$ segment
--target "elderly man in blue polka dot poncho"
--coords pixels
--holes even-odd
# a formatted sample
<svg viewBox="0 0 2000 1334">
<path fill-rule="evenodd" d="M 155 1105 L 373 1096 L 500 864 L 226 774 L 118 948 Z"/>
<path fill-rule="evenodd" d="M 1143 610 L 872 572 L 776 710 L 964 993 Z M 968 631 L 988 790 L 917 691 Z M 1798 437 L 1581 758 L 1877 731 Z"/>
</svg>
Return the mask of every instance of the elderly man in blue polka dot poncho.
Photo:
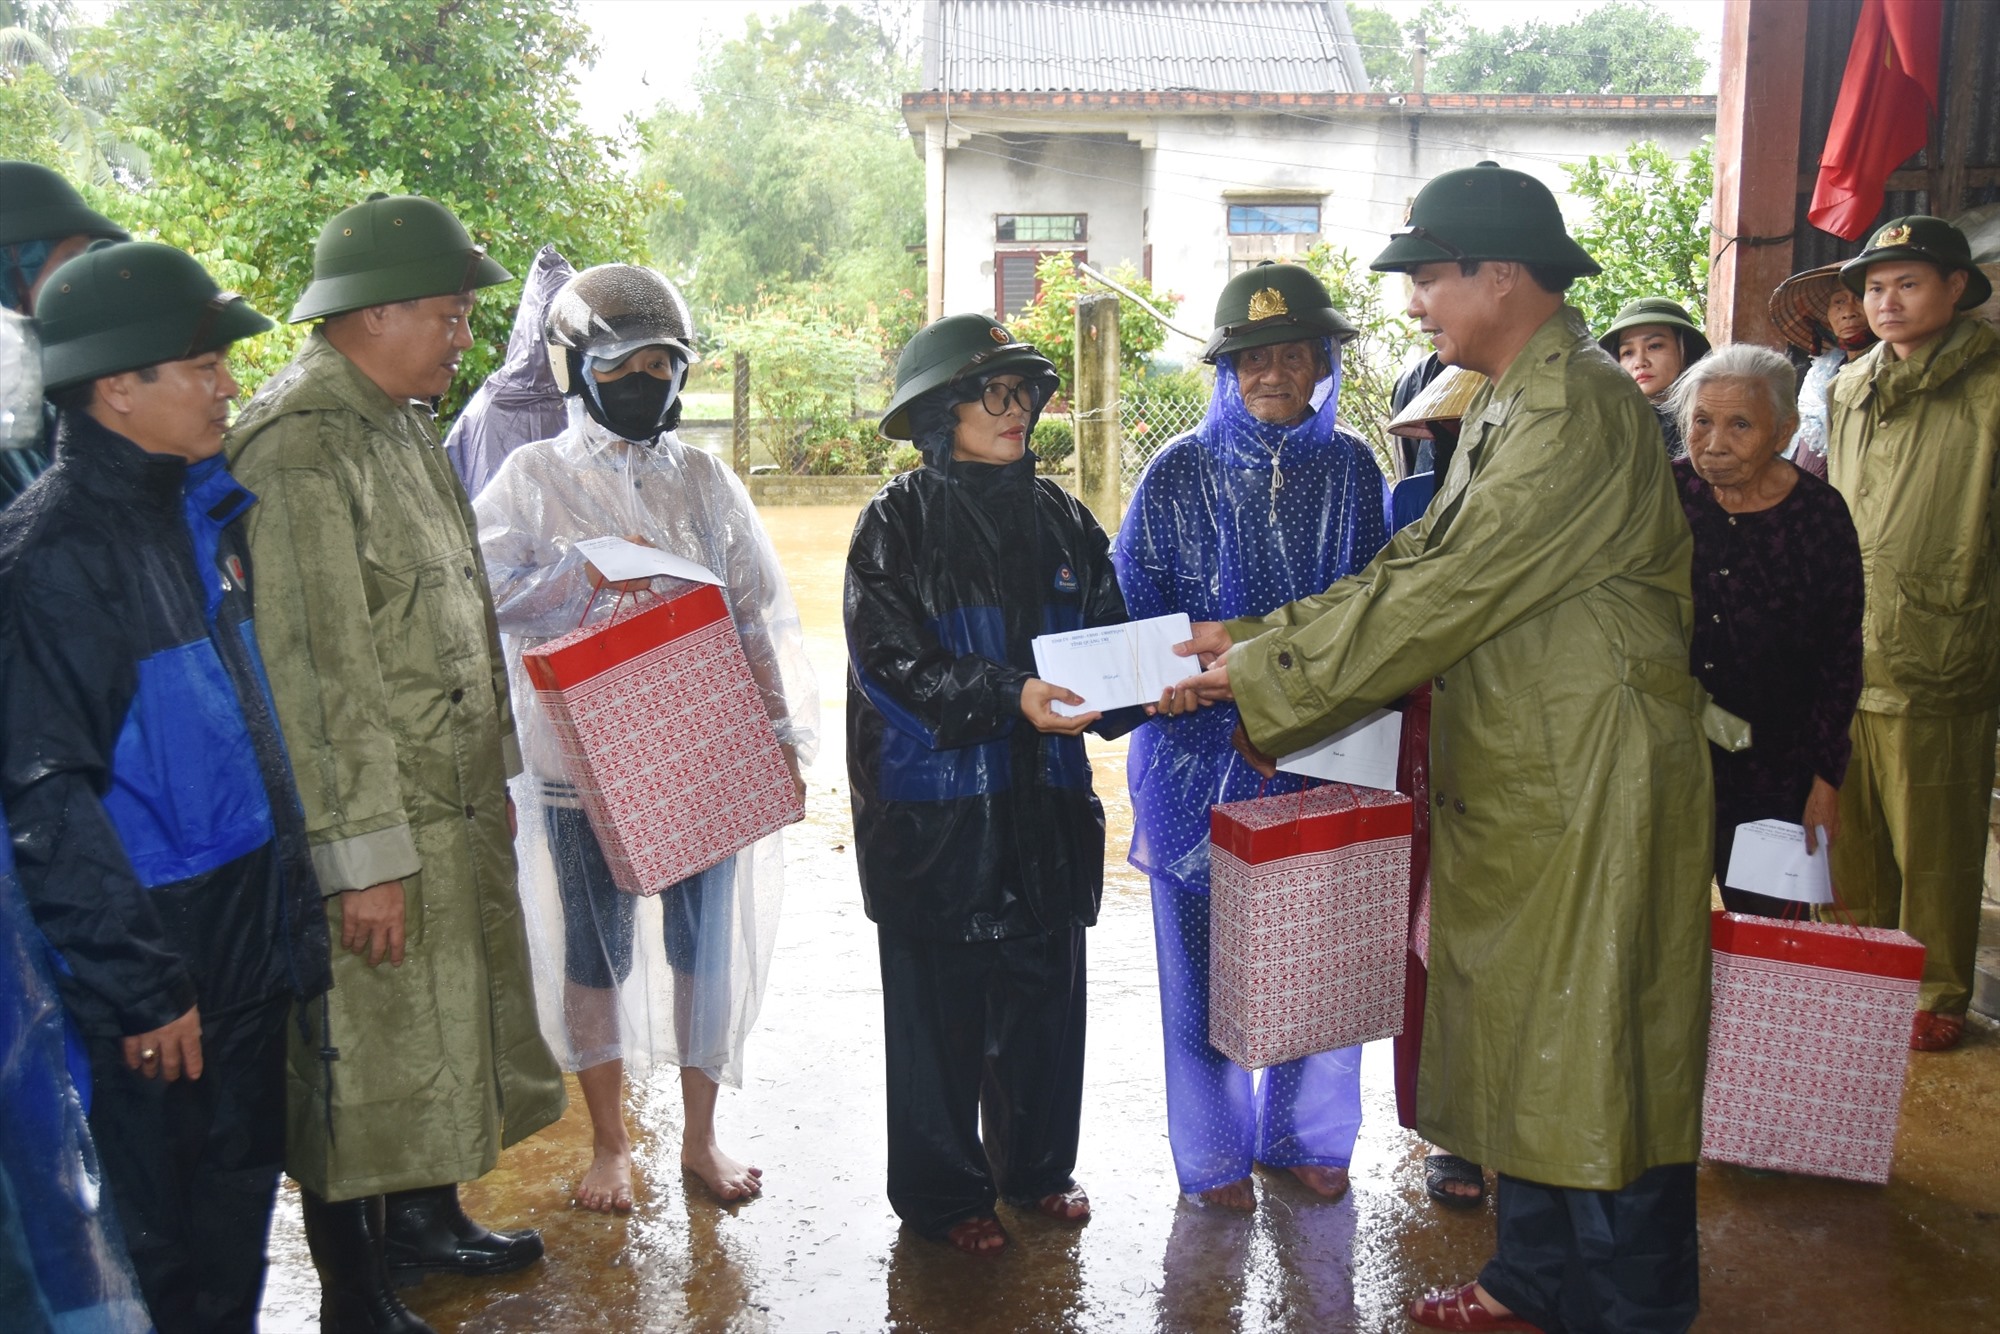
<svg viewBox="0 0 2000 1334">
<path fill-rule="evenodd" d="M 1363 568 L 1387 539 L 1383 478 L 1366 444 L 1336 424 L 1341 345 L 1356 334 L 1316 278 L 1298 265 L 1265 265 L 1245 271 L 1223 289 L 1206 358 L 1217 366 L 1212 403 L 1201 426 L 1170 443 L 1152 460 L 1133 497 L 1112 555 L 1133 618 L 1184 612 L 1197 622 L 1261 615 Z M 1230 743 L 1238 718 L 1232 705 L 1155 719 L 1132 739 L 1128 774 L 1136 818 L 1130 862 L 1151 878 L 1165 1045 L 1169 1136 L 1181 1189 L 1209 1205 L 1253 1209 L 1252 1162 L 1289 1170 L 1322 1196 L 1340 1196 L 1360 1123 L 1359 1048 L 1310 1056 L 1265 1070 L 1260 1083 L 1208 1044 L 1209 812 L 1213 804 L 1299 790 L 1306 780 L 1284 773 L 1265 783 Z"/>
</svg>

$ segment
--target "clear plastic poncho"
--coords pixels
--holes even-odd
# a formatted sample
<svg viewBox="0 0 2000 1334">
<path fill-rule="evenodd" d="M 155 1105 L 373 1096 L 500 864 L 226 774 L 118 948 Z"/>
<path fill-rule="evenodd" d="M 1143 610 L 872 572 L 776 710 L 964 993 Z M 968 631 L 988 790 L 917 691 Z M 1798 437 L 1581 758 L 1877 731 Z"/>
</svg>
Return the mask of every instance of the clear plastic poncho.
<svg viewBox="0 0 2000 1334">
<path fill-rule="evenodd" d="M 1785 456 L 1797 466 L 1824 480 L 1827 472 L 1828 420 L 1828 391 L 1834 378 L 1846 363 L 1846 351 L 1837 345 L 1816 355 L 1802 377 L 1797 400 L 1798 425 Z"/>
<path fill-rule="evenodd" d="M 443 446 L 469 497 L 478 495 L 499 469 L 510 451 L 527 442 L 550 438 L 563 431 L 568 415 L 548 357 L 544 329 L 547 306 L 575 270 L 551 243 L 538 250 L 525 282 L 502 365 L 481 384 L 451 427 Z"/>
<path fill-rule="evenodd" d="M 1136 619 L 1181 611 L 1198 621 L 1262 615 L 1361 569 L 1387 541 L 1383 477 L 1368 446 L 1336 423 L 1340 358 L 1330 339 L 1321 341 L 1331 370 L 1313 392 L 1314 413 L 1293 427 L 1270 425 L 1250 415 L 1229 357 L 1219 358 L 1211 403 L 1201 426 L 1164 447 L 1141 476 L 1113 547 L 1113 558 L 1130 615 Z M 1206 893 L 1209 886 L 1209 808 L 1216 803 L 1298 790 L 1306 780 L 1282 773 L 1266 785 L 1229 744 L 1238 716 L 1234 705 L 1220 705 L 1176 718 L 1157 717 L 1133 734 L 1127 765 L 1136 821 L 1130 863 L 1187 890 Z"/>
<path fill-rule="evenodd" d="M 572 835 L 584 816 L 564 771 L 555 733 L 522 669 L 523 650 L 614 613 L 615 594 L 593 597 L 576 540 L 602 536 L 635 536 L 705 567 L 722 579 L 724 596 L 778 739 L 806 765 L 816 750 L 819 705 L 794 600 L 746 490 L 724 463 L 668 433 L 649 446 L 629 443 L 588 418 L 572 399 L 567 430 L 514 451 L 473 503 L 508 663 L 525 770 L 511 785 L 519 820 L 520 881 L 545 1035 L 565 1067 L 574 1071 L 620 1057 L 640 1071 L 656 1060 L 701 1069 L 722 1083 L 741 1086 L 744 1042 L 760 1007 L 782 899 L 782 835 L 772 834 L 692 881 L 648 899 L 614 893 L 620 903 L 581 903 L 575 885 L 601 873 Z M 654 587 L 671 595 L 688 586 L 660 579 Z"/>
</svg>

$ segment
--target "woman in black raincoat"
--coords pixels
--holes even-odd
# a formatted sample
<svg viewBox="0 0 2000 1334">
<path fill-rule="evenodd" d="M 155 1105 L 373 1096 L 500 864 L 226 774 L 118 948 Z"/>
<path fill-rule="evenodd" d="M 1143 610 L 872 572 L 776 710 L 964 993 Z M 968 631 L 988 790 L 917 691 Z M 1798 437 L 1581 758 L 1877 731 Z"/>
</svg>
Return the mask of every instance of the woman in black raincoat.
<svg viewBox="0 0 2000 1334">
<path fill-rule="evenodd" d="M 986 316 L 959 315 L 926 326 L 901 354 L 883 434 L 917 444 L 925 465 L 892 479 L 862 513 L 849 551 L 844 598 L 850 665 L 847 750 L 865 911 L 879 927 L 885 1015 L 890 1203 L 915 1230 L 972 1254 L 995 1254 L 1008 1243 L 993 1210 L 997 1197 L 1071 1223 L 1088 1218 L 1089 1202 L 1074 1180 L 1084 1052 L 1084 928 L 1095 921 L 1102 886 L 1104 827 L 1080 733 L 1120 734 L 1144 719 L 1139 710 L 1059 716 L 1050 705 L 1083 700 L 1033 674 L 1033 637 L 1127 620 L 1103 530 L 1085 507 L 1035 470 L 1025 442 L 1057 381 L 1053 364 Z"/>
</svg>

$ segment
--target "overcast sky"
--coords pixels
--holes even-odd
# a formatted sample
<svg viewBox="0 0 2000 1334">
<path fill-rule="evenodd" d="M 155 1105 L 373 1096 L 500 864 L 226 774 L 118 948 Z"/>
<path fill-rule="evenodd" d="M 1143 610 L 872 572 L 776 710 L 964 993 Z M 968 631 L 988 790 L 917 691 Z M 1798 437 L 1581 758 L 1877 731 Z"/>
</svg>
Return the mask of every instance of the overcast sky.
<svg viewBox="0 0 2000 1334">
<path fill-rule="evenodd" d="M 580 11 L 594 33 L 601 52 L 596 66 L 581 79 L 578 91 L 588 123 L 601 134 L 616 136 L 626 115 L 645 115 L 664 100 L 690 104 L 690 83 L 705 47 L 740 34 L 750 16 L 775 17 L 795 7 L 796 0 L 582 0 Z M 1535 18 L 1561 22 L 1600 5 L 1601 0 L 1462 0 L 1462 8 L 1478 27 L 1496 28 Z M 1653 11 L 1696 28 L 1710 70 L 1703 91 L 1714 92 L 1722 23 L 1723 0 L 1652 0 Z M 1422 0 L 1373 0 L 1374 4 L 1405 20 L 1422 8 Z"/>
</svg>

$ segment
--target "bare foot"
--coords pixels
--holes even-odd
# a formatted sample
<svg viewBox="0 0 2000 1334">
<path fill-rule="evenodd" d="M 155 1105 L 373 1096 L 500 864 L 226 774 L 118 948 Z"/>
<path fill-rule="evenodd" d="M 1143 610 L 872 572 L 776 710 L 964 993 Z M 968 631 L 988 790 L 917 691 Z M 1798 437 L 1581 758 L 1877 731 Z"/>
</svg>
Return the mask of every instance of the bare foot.
<svg viewBox="0 0 2000 1334">
<path fill-rule="evenodd" d="M 1330 1200 L 1338 1199 L 1349 1191 L 1350 1184 L 1348 1172 L 1343 1168 L 1309 1165 L 1295 1165 L 1287 1169 L 1317 1195 Z"/>
<path fill-rule="evenodd" d="M 629 1149 L 597 1148 L 592 1163 L 573 1193 L 573 1201 L 578 1207 L 598 1212 L 628 1213 L 633 1207 L 632 1169 Z"/>
<path fill-rule="evenodd" d="M 761 1169 L 738 1162 L 712 1144 L 704 1150 L 682 1149 L 682 1164 L 685 1169 L 694 1173 L 721 1202 L 731 1203 L 755 1196 L 761 1192 Z"/>
<path fill-rule="evenodd" d="M 1200 1192 L 1195 1198 L 1204 1205 L 1241 1212 L 1252 1212 L 1255 1208 L 1255 1192 L 1251 1178 L 1247 1176 L 1242 1179 Z"/>
<path fill-rule="evenodd" d="M 1080 1223 L 1088 1220 L 1091 1214 L 1090 1202 L 1083 1188 L 1073 1183 L 1067 1189 L 1040 1197 L 1036 1204 L 1037 1210 L 1043 1215 L 1058 1221 Z"/>
<path fill-rule="evenodd" d="M 1009 1238 L 996 1217 L 989 1214 L 966 1219 L 948 1229 L 944 1236 L 945 1243 L 965 1254 L 979 1256 L 996 1255 L 1008 1246 Z"/>
</svg>

